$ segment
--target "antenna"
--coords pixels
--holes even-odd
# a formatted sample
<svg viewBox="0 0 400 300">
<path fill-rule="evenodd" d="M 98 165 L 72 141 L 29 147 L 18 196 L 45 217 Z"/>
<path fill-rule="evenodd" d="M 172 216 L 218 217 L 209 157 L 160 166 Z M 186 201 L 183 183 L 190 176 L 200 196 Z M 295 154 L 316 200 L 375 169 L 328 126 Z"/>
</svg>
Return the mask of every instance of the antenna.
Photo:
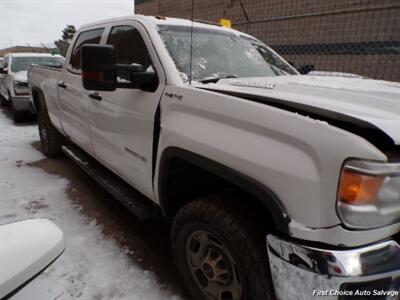
<svg viewBox="0 0 400 300">
<path fill-rule="evenodd" d="M 189 83 L 191 86 L 192 82 L 192 69 L 193 51 L 193 36 L 194 18 L 194 0 L 192 0 L 191 3 L 191 23 L 190 40 L 190 70 Z"/>
<path fill-rule="evenodd" d="M 40 44 L 47 50 L 49 50 L 49 49 L 45 44 L 41 42 Z"/>
</svg>

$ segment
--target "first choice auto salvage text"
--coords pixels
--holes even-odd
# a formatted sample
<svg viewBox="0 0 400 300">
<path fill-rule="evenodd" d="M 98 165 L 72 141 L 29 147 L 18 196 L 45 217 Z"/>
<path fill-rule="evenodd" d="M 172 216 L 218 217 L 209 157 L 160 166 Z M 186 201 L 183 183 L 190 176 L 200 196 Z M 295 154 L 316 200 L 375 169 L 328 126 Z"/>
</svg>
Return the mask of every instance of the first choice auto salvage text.
<svg viewBox="0 0 400 300">
<path fill-rule="evenodd" d="M 313 290 L 313 296 L 380 296 L 395 297 L 400 295 L 400 291 L 390 290 L 338 290 L 332 289 L 330 290 Z"/>
</svg>

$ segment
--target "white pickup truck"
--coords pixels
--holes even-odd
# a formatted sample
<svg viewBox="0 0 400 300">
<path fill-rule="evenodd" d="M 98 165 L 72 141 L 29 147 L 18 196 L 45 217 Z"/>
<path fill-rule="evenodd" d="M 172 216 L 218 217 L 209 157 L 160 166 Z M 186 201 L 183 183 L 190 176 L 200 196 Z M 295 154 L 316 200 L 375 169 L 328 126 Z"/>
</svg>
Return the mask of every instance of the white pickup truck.
<svg viewBox="0 0 400 300">
<path fill-rule="evenodd" d="M 382 300 L 399 292 L 400 282 L 400 84 L 366 79 L 300 75 L 285 61 L 259 40 L 237 31 L 213 25 L 169 18 L 137 15 L 90 24 L 81 28 L 72 43 L 62 70 L 36 66 L 31 67 L 29 78 L 30 92 L 38 112 L 39 130 L 44 153 L 51 157 L 65 153 L 140 218 L 152 216 L 159 211 L 173 222 L 171 240 L 176 265 L 193 299 L 243 300 L 280 299 L 352 299 L 360 293 L 367 297 L 383 292 Z"/>
</svg>

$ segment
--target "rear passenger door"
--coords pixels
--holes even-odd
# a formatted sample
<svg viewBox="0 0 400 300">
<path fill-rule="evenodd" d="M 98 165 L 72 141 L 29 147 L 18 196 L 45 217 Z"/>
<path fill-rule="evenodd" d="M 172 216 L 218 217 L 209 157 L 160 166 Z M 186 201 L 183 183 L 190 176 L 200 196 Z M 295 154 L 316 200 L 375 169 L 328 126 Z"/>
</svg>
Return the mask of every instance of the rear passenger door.
<svg viewBox="0 0 400 300">
<path fill-rule="evenodd" d="M 90 105 L 89 92 L 83 88 L 81 77 L 81 49 L 84 44 L 99 44 L 101 40 L 104 28 L 96 28 L 82 31 L 75 40 L 72 50 L 70 50 L 69 61 L 64 68 L 63 73 L 58 84 L 59 98 L 59 102 L 61 110 L 61 120 L 64 129 L 69 138 L 87 152 L 92 153 L 90 134 L 89 103 Z"/>
<path fill-rule="evenodd" d="M 125 64 L 142 64 L 146 70 L 154 70 L 158 76 L 158 85 L 151 91 L 144 91 L 140 89 L 118 89 L 113 92 L 99 92 L 102 101 L 92 99 L 90 109 L 92 124 L 92 142 L 96 158 L 102 162 L 151 199 L 153 194 L 152 181 L 152 163 L 154 122 L 156 111 L 165 83 L 164 73 L 155 51 L 144 27 L 136 22 L 130 21 L 120 24 L 112 25 L 106 43 L 114 46 L 114 51 L 116 63 Z M 118 80 L 125 81 L 131 78 L 122 72 L 118 74 Z"/>
</svg>

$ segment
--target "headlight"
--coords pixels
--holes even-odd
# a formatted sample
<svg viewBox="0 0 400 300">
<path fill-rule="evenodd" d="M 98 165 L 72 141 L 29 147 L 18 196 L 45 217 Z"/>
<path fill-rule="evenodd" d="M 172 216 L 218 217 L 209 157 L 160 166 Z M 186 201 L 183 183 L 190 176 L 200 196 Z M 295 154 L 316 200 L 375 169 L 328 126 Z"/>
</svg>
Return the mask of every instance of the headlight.
<svg viewBox="0 0 400 300">
<path fill-rule="evenodd" d="M 15 81 L 13 82 L 14 90 L 15 95 L 29 95 L 28 83 L 27 82 Z"/>
<path fill-rule="evenodd" d="M 387 163 L 371 162 L 359 160 L 353 160 L 346 163 L 342 171 L 340 181 L 338 194 L 337 207 L 339 216 L 344 224 L 348 227 L 356 229 L 370 229 L 389 225 L 400 221 L 400 163 Z"/>
</svg>

